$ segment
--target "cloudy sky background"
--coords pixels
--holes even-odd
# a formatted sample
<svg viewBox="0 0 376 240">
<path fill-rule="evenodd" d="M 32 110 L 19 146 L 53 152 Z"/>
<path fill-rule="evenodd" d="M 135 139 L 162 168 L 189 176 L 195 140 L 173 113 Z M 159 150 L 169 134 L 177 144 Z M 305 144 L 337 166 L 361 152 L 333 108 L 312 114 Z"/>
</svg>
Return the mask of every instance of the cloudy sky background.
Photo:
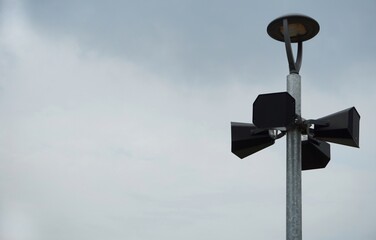
<svg viewBox="0 0 376 240">
<path fill-rule="evenodd" d="M 266 34 L 266 27 L 272 19 L 288 13 L 303 13 L 316 19 L 321 25 L 320 33 L 304 45 L 302 71 L 302 112 L 304 118 L 317 118 L 355 105 L 361 116 L 360 149 L 331 144 L 332 158 L 326 169 L 303 172 L 303 239 L 376 239 L 376 184 L 375 115 L 376 27 L 376 1 L 212 1 L 180 0 L 146 1 L 0 0 L 0 240 L 103 240 L 193 239 L 197 240 L 258 239 L 285 239 L 285 138 L 271 147 L 243 160 L 230 153 L 230 121 L 251 122 L 252 104 L 258 94 L 285 91 L 288 68 L 283 44 L 272 39 Z"/>
</svg>

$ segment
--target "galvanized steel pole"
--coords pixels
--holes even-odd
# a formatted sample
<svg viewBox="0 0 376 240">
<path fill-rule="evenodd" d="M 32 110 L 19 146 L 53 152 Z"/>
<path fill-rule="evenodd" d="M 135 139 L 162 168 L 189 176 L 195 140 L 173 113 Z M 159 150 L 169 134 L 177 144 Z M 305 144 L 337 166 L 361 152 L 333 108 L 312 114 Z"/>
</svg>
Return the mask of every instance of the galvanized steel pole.
<svg viewBox="0 0 376 240">
<path fill-rule="evenodd" d="M 302 205 L 301 182 L 301 133 L 299 128 L 295 125 L 293 127 L 287 130 L 287 175 L 286 210 L 286 240 L 302 240 Z M 296 73 L 292 73 L 287 76 L 287 91 L 291 96 L 295 98 L 296 110 L 297 116 L 301 116 L 301 80 L 300 75 Z"/>
</svg>

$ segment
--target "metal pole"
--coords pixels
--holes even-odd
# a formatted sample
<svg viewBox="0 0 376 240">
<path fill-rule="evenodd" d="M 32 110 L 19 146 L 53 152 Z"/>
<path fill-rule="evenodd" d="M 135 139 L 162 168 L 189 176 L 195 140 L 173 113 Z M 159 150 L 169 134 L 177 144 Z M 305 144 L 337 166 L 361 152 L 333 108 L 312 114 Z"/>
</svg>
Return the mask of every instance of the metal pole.
<svg viewBox="0 0 376 240">
<path fill-rule="evenodd" d="M 293 126 L 292 128 L 287 130 L 287 182 L 286 205 L 286 240 L 302 240 L 302 212 L 301 181 L 301 132 L 297 126 Z M 295 98 L 296 110 L 296 115 L 301 116 L 301 79 L 299 74 L 294 73 L 287 75 L 287 92 Z"/>
</svg>

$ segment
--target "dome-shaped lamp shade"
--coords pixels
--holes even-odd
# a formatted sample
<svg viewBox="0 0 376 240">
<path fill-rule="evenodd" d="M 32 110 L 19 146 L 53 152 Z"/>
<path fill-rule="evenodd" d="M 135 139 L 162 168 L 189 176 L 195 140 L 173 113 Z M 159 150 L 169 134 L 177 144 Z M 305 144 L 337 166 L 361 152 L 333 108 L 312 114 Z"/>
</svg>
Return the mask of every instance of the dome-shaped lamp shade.
<svg viewBox="0 0 376 240">
<path fill-rule="evenodd" d="M 316 36 L 320 28 L 318 22 L 312 18 L 304 15 L 296 14 L 290 15 L 285 15 L 278 18 L 274 20 L 269 24 L 267 28 L 267 32 L 269 36 L 276 40 L 284 42 L 284 37 L 283 20 L 287 18 L 289 31 L 290 39 L 292 43 L 297 42 L 301 42 L 306 41 Z"/>
</svg>

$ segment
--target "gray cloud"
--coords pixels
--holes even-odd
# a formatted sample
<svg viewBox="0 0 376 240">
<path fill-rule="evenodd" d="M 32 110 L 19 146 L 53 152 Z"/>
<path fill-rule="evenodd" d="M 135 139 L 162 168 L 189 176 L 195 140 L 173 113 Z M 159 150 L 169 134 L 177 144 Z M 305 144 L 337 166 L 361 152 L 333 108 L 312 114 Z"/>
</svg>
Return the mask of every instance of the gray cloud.
<svg viewBox="0 0 376 240">
<path fill-rule="evenodd" d="M 272 40 L 265 33 L 265 25 L 273 18 L 290 11 L 290 4 L 273 2 L 260 3 L 164 2 L 118 2 L 30 1 L 7 10 L 2 17 L 0 48 L 0 79 L 1 166 L 0 237 L 17 239 L 177 239 L 226 239 L 233 238 L 276 239 L 285 234 L 285 180 L 284 139 L 270 148 L 242 161 L 230 153 L 229 121 L 250 121 L 252 103 L 257 94 L 284 90 L 287 69 L 283 45 Z M 324 2 L 297 4 L 303 12 L 318 19 L 322 26 L 320 34 L 305 46 L 302 76 L 303 82 L 303 114 L 308 117 L 318 117 L 355 105 L 361 114 L 361 149 L 351 149 L 332 144 L 332 160 L 325 170 L 303 172 L 304 237 L 308 239 L 372 239 L 375 235 L 373 219 L 376 210 L 371 206 L 376 198 L 374 188 L 375 152 L 372 144 L 375 116 L 371 102 L 375 102 L 373 77 L 375 58 L 368 50 L 374 49 L 374 40 L 355 46 L 358 37 L 367 30 L 359 24 L 373 16 L 366 14 L 374 8 L 372 1 L 364 5 L 346 2 L 340 7 Z M 356 34 L 342 38 L 347 32 L 337 23 L 351 12 L 357 15 L 353 23 Z M 335 20 L 331 21 L 334 6 L 340 9 Z M 335 25 L 337 31 L 329 35 Z"/>
</svg>

